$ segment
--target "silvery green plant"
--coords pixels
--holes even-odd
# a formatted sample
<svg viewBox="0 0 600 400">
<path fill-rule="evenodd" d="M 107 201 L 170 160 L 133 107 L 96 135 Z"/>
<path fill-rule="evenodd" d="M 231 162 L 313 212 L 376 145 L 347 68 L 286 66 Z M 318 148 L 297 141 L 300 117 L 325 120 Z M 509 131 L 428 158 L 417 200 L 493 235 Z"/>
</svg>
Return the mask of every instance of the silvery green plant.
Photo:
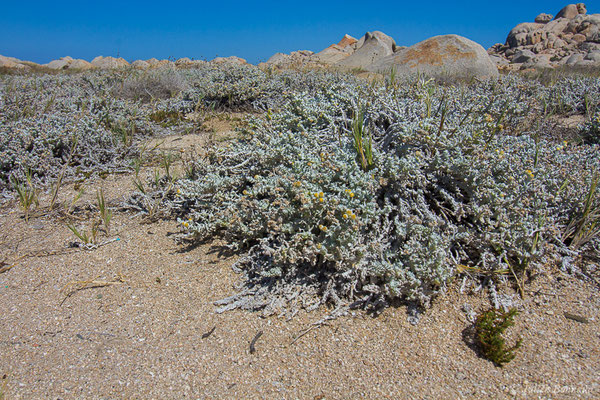
<svg viewBox="0 0 600 400">
<path fill-rule="evenodd" d="M 589 140 L 579 145 L 545 133 L 547 125 L 537 121 L 579 113 L 592 116 L 599 103 L 600 79 L 570 78 L 547 85 L 515 76 L 458 86 L 440 85 L 426 79 L 408 81 L 368 82 L 347 74 L 317 71 L 266 73 L 252 66 L 202 64 L 190 69 L 116 72 L 94 71 L 73 75 L 2 76 L 0 80 L 0 190 L 10 190 L 9 180 L 25 181 L 25 171 L 30 170 L 36 187 L 60 178 L 70 179 L 129 167 L 139 155 L 137 144 L 146 137 L 186 132 L 193 125 L 186 116 L 204 109 L 264 112 L 249 120 L 240 140 L 213 149 L 189 168 L 188 178 L 177 182 L 157 174 L 146 184 L 136 175 L 139 190 L 130 202 L 147 215 L 161 215 L 160 207 L 176 212 L 189 239 L 208 240 L 220 235 L 231 249 L 243 252 L 237 267 L 247 275 L 246 289 L 222 303 L 223 309 L 239 307 L 274 312 L 291 311 L 328 302 L 339 304 L 359 299 L 373 308 L 400 297 L 426 304 L 455 276 L 459 265 L 490 273 L 512 269 L 516 276 L 559 259 L 599 248 L 595 234 L 572 246 L 577 231 L 596 232 L 588 223 L 598 207 L 594 172 L 598 170 L 598 148 Z M 368 132 L 371 154 L 368 169 L 360 163 L 352 134 L 359 112 L 362 132 Z M 150 117 L 158 114 L 181 116 L 166 125 Z"/>
<path fill-rule="evenodd" d="M 331 301 L 337 304 L 358 299 L 372 305 L 383 305 L 396 298 L 410 299 L 425 305 L 456 275 L 457 267 L 464 264 L 483 271 L 535 268 L 570 251 L 560 237 L 585 197 L 592 171 L 598 169 L 597 147 L 579 147 L 532 137 L 520 129 L 538 104 L 539 96 L 545 89 L 510 77 L 501 82 L 484 82 L 468 87 L 445 87 L 405 83 L 390 91 L 383 85 L 355 85 L 349 81 L 345 90 L 328 90 L 324 75 L 321 89 L 310 92 L 295 92 L 281 110 L 251 122 L 243 139 L 224 148 L 215 148 L 197 164 L 194 175 L 179 183 L 178 206 L 186 215 L 179 220 L 190 237 L 200 241 L 221 236 L 231 249 L 245 254 L 235 266 L 246 274 L 246 289 L 220 303 L 223 310 L 234 308 L 262 309 L 266 314 Z M 352 116 L 366 103 L 364 125 L 373 131 L 373 168 L 365 170 L 358 161 L 351 133 Z"/>
</svg>

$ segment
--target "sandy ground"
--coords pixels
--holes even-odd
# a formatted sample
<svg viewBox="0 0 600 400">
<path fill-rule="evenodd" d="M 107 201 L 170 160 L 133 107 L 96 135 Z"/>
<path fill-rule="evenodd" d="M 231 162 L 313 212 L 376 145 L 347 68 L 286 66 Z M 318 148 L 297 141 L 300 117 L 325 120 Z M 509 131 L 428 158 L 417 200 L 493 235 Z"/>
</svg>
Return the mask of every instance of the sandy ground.
<svg viewBox="0 0 600 400">
<path fill-rule="evenodd" d="M 459 293 L 458 283 L 441 296 L 414 326 L 408 322 L 406 307 L 389 308 L 376 318 L 358 310 L 310 332 L 293 343 L 295 336 L 328 314 L 326 309 L 300 314 L 290 321 L 277 317 L 263 318 L 257 313 L 235 311 L 216 315 L 214 301 L 233 294 L 241 278 L 229 268 L 236 258 L 220 254 L 216 244 L 188 248 L 175 241 L 180 228 L 174 220 L 145 223 L 141 217 L 115 209 L 110 236 L 101 233 L 99 241 L 113 240 L 95 249 L 85 250 L 69 246 L 76 239 L 63 218 L 54 214 L 33 216 L 27 223 L 15 203 L 0 208 L 0 266 L 13 267 L 0 274 L 0 399 L 210 399 L 225 398 L 324 399 L 382 398 L 399 399 L 545 399 L 600 398 L 600 301 L 598 287 L 557 271 L 537 277 L 528 284 L 526 299 L 518 301 L 520 312 L 508 338 L 523 337 L 523 344 L 514 360 L 501 369 L 480 357 L 471 337 L 472 325 L 462 307 L 468 303 L 476 312 L 490 307 L 487 293 Z M 108 201 L 114 205 L 133 189 L 132 176 L 118 175 L 87 184 L 87 194 L 80 200 L 79 225 L 90 221 L 95 211 L 85 212 L 85 205 L 95 203 L 95 187 L 103 187 Z M 162 144 L 176 149 L 204 143 L 204 137 L 171 137 Z M 71 185 L 63 188 L 60 199 L 67 204 L 75 193 Z M 566 312 L 586 317 L 586 323 L 564 317 Z M 259 332 L 264 332 L 254 342 L 254 353 L 249 346 Z"/>
</svg>

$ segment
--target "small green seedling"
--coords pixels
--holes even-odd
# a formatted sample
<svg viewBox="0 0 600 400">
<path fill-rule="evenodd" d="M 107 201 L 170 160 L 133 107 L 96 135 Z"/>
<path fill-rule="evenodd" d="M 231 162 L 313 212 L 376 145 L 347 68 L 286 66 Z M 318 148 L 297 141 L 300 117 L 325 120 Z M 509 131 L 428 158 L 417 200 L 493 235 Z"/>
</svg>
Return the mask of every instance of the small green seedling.
<svg viewBox="0 0 600 400">
<path fill-rule="evenodd" d="M 34 205 L 37 207 L 39 203 L 37 192 L 32 182 L 32 175 L 31 170 L 27 169 L 26 172 L 27 185 L 22 184 L 19 180 L 14 177 L 12 179 L 13 186 L 18 196 L 19 204 L 23 210 L 25 215 L 25 219 L 28 223 L 28 220 L 32 206 Z"/>
<path fill-rule="evenodd" d="M 77 238 L 81 240 L 84 245 L 93 245 L 97 243 L 97 237 L 100 221 L 95 221 L 92 225 L 91 231 L 89 234 L 84 230 L 79 230 L 73 225 L 67 222 L 67 227 L 72 231 Z"/>
<path fill-rule="evenodd" d="M 500 367 L 509 362 L 515 357 L 514 353 L 521 345 L 523 339 L 518 339 L 514 346 L 507 348 L 505 346 L 505 341 L 502 335 L 506 329 L 514 324 L 513 318 L 518 314 L 517 310 L 513 308 L 506 312 L 502 312 L 493 308 L 479 315 L 476 321 L 475 325 L 477 340 L 481 348 L 484 357 Z"/>
<path fill-rule="evenodd" d="M 101 188 L 96 194 L 98 204 L 99 212 L 101 219 L 104 223 L 106 234 L 110 236 L 110 223 L 112 216 L 112 212 L 108 209 L 105 201 L 104 194 Z"/>
<path fill-rule="evenodd" d="M 352 137 L 354 146 L 357 152 L 357 156 L 363 171 L 367 171 L 373 168 L 374 161 L 373 160 L 373 152 L 372 137 L 370 132 L 364 124 L 365 118 L 365 113 L 364 109 L 360 109 L 356 114 L 352 122 Z"/>
</svg>

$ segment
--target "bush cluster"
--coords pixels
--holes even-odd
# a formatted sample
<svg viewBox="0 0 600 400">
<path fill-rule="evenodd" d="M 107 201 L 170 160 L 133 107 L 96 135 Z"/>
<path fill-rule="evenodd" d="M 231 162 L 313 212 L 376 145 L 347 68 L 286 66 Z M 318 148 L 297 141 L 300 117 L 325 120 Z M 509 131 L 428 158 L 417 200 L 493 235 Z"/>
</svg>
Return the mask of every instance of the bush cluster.
<svg viewBox="0 0 600 400">
<path fill-rule="evenodd" d="M 266 313 L 281 312 L 291 304 L 311 304 L 302 291 L 320 294 L 316 302 L 357 300 L 380 306 L 396 298 L 412 300 L 424 305 L 456 275 L 457 267 L 463 264 L 485 272 L 531 268 L 558 257 L 566 248 L 567 238 L 560 236 L 572 217 L 580 211 L 594 172 L 598 170 L 597 148 L 542 139 L 524 129 L 547 89 L 515 78 L 460 87 L 441 87 L 431 81 L 374 83 L 370 86 L 349 81 L 337 87 L 329 81 L 338 78 L 322 73 L 320 88 L 292 93 L 287 103 L 275 113 L 253 120 L 242 139 L 226 148 L 215 149 L 195 166 L 196 175 L 179 183 L 179 208 L 189 214 L 180 221 L 189 234 L 201 240 L 222 236 L 232 249 L 246 252 L 236 266 L 247 275 L 247 288 L 227 302 L 224 309 L 235 307 L 261 309 Z M 352 131 L 358 117 L 363 134 L 373 137 L 373 164 L 367 169 L 360 161 Z"/>
<path fill-rule="evenodd" d="M 232 250 L 244 252 L 236 266 L 246 274 L 246 288 L 223 303 L 225 309 L 241 307 L 272 313 L 331 302 L 338 305 L 356 300 L 376 308 L 400 297 L 425 305 L 452 280 L 462 265 L 487 273 L 506 270 L 523 271 L 575 253 L 598 248 L 596 238 L 598 149 L 595 139 L 570 143 L 544 132 L 548 118 L 576 113 L 593 114 L 600 104 L 600 78 L 567 78 L 549 85 L 508 75 L 498 80 L 455 86 L 441 85 L 431 80 L 398 81 L 393 76 L 369 82 L 347 74 L 314 71 L 273 73 L 250 66 L 203 64 L 194 69 L 115 72 L 95 71 L 74 75 L 0 76 L 0 190 L 7 191 L 12 177 L 23 182 L 27 170 L 38 181 L 51 181 L 66 167 L 66 178 L 128 167 L 143 137 L 180 132 L 192 123 L 185 116 L 203 110 L 263 111 L 250 119 L 236 142 L 210 149 L 177 184 L 178 196 L 169 207 L 181 215 L 180 224 L 191 239 L 208 240 L 221 236 Z M 597 115 L 585 128 L 589 138 L 597 136 Z"/>
</svg>

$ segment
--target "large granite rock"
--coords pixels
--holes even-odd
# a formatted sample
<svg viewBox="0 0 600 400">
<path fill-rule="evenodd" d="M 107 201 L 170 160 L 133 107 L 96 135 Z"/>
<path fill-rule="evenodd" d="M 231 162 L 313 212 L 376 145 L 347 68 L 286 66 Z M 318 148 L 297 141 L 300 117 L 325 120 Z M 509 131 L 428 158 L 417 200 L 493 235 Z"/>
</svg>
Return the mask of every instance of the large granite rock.
<svg viewBox="0 0 600 400">
<path fill-rule="evenodd" d="M 259 64 L 259 67 L 264 67 L 291 68 L 299 68 L 304 66 L 310 63 L 311 57 L 315 54 L 311 51 L 307 50 L 301 50 L 295 51 L 289 54 L 281 53 L 276 53 L 272 56 L 264 63 Z"/>
<path fill-rule="evenodd" d="M 569 4 L 559 11 L 555 18 L 557 19 L 561 18 L 574 19 L 577 15 L 582 14 L 586 14 L 587 11 L 584 3 L 579 3 L 577 4 Z"/>
<path fill-rule="evenodd" d="M 89 62 L 85 60 L 81 59 L 73 59 L 70 63 L 68 67 L 69 70 L 89 70 L 94 68 L 94 66 Z"/>
<path fill-rule="evenodd" d="M 407 76 L 421 74 L 440 79 L 462 79 L 498 77 L 498 69 L 482 46 L 466 38 L 456 35 L 435 36 L 383 58 L 369 66 L 367 70 L 372 72 L 387 73 L 393 68 L 399 76 Z"/>
<path fill-rule="evenodd" d="M 135 69 L 143 70 L 147 70 L 152 65 L 148 62 L 143 60 L 136 60 L 131 63 L 131 67 Z M 156 60 L 157 62 L 159 61 L 157 60 Z"/>
<path fill-rule="evenodd" d="M 0 67 L 9 68 L 13 68 L 17 65 L 19 60 L 15 61 L 17 59 L 11 58 L 13 57 L 8 57 L 0 55 Z"/>
<path fill-rule="evenodd" d="M 37 66 L 37 64 L 20 60 L 16 58 L 12 57 L 8 57 L 0 55 L 0 68 L 6 68 L 25 71 L 29 70 L 33 66 Z"/>
<path fill-rule="evenodd" d="M 66 57 L 64 57 L 58 60 L 54 60 L 44 65 L 47 67 L 51 69 L 60 70 L 66 69 L 68 68 L 70 63 L 70 58 L 72 60 L 69 56 L 67 60 Z"/>
<path fill-rule="evenodd" d="M 102 69 L 116 69 L 130 66 L 128 62 L 122 58 L 116 58 L 109 56 L 108 57 L 98 56 L 92 60 L 91 64 L 95 67 Z"/>
<path fill-rule="evenodd" d="M 366 68 L 383 58 L 392 55 L 396 49 L 396 43 L 390 36 L 378 31 L 368 32 L 356 43 L 356 50 L 349 56 L 335 63 L 336 66 L 348 68 Z"/>
<path fill-rule="evenodd" d="M 328 47 L 320 52 L 316 54 L 312 57 L 312 61 L 319 63 L 331 65 L 341 61 L 349 56 L 355 52 L 358 40 L 353 37 L 346 34 L 337 44 L 333 44 Z"/>
<path fill-rule="evenodd" d="M 45 67 L 56 70 L 75 70 L 79 71 L 92 69 L 96 67 L 89 62 L 85 60 L 79 59 L 74 59 L 69 56 L 65 56 L 67 57 L 62 57 L 58 60 L 54 60 L 44 65 Z"/>
<path fill-rule="evenodd" d="M 242 58 L 235 56 L 231 56 L 227 57 L 219 57 L 212 59 L 214 60 L 209 61 L 214 64 L 226 64 L 243 65 L 248 64 L 246 60 Z"/>
<path fill-rule="evenodd" d="M 534 21 L 537 23 L 545 23 L 543 24 L 550 22 L 553 18 L 552 14 L 542 13 L 536 17 Z"/>
</svg>

